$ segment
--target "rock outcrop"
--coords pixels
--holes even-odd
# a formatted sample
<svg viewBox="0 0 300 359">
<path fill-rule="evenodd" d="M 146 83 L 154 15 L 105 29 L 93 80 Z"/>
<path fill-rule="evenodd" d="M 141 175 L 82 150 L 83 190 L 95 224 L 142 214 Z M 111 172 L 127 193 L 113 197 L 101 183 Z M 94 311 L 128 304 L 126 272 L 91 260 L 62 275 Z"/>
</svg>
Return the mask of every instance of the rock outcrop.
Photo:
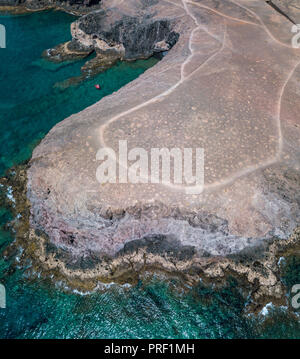
<svg viewBox="0 0 300 359">
<path fill-rule="evenodd" d="M 105 9 L 82 17 L 72 25 L 72 35 L 74 39 L 87 46 L 93 46 L 98 54 L 118 57 L 125 60 L 133 60 L 139 58 L 147 58 L 153 55 L 154 52 L 168 51 L 178 40 L 179 34 L 172 30 L 174 21 L 172 18 L 165 18 L 152 10 L 150 5 L 145 6 L 143 2 L 136 2 L 134 7 L 129 9 L 116 6 L 112 12 Z"/>
<path fill-rule="evenodd" d="M 23 13 L 48 9 L 60 9 L 68 12 L 73 13 L 78 15 L 87 13 L 93 10 L 98 9 L 100 4 L 101 0 L 0 0 L 0 11 L 7 11 L 18 14 L 19 13 Z"/>
<path fill-rule="evenodd" d="M 96 52 L 96 57 L 88 61 L 82 69 L 83 74 L 87 72 L 91 74 L 103 71 L 111 66 L 118 60 L 132 61 L 138 59 L 147 59 L 155 53 L 168 51 L 175 45 L 179 38 L 179 34 L 173 30 L 175 23 L 175 18 L 162 16 L 157 11 L 153 11 L 152 5 L 158 3 L 155 1 L 141 1 L 131 2 L 129 6 L 119 6 L 112 2 L 102 3 L 101 9 L 80 17 L 78 20 L 71 24 L 72 41 L 58 45 L 54 48 L 44 51 L 43 56 L 51 61 L 58 62 L 88 57 L 92 52 Z"/>
<path fill-rule="evenodd" d="M 28 196 L 31 206 L 31 224 L 34 229 L 47 235 L 52 246 L 61 250 L 60 260 L 66 258 L 69 266 L 96 261 L 104 274 L 108 262 L 114 263 L 114 272 L 125 268 L 121 259 L 125 250 L 128 263 L 138 262 L 142 267 L 147 256 L 147 264 L 187 271 L 209 257 L 211 261 L 238 254 L 254 247 L 263 258 L 265 244 L 271 241 L 286 240 L 299 225 L 300 213 L 300 104 L 298 83 L 300 79 L 300 50 L 291 46 L 291 22 L 263 1 L 259 0 L 155 0 L 123 0 L 103 1 L 101 10 L 78 20 L 72 27 L 73 38 L 84 46 L 95 48 L 99 54 L 109 54 L 126 59 L 149 56 L 155 51 L 162 51 L 171 48 L 167 55 L 153 68 L 117 92 L 103 99 L 98 103 L 56 125 L 34 151 L 28 171 Z M 142 148 L 149 152 L 154 148 L 203 148 L 205 155 L 205 181 L 202 193 L 186 193 L 187 184 L 178 185 L 147 183 L 99 183 L 95 177 L 100 163 L 96 156 L 98 149 L 109 147 L 117 152 L 121 140 L 127 140 L 128 149 Z M 57 259 L 55 266 L 67 270 Z M 271 274 L 270 285 L 275 285 Z"/>
<path fill-rule="evenodd" d="M 75 41 L 72 40 L 65 43 L 60 44 L 53 48 L 48 49 L 43 52 L 42 56 L 49 60 L 53 62 L 62 62 L 70 60 L 75 60 L 85 58 L 89 56 L 94 50 L 94 48 L 81 46 L 79 42 Z"/>
</svg>

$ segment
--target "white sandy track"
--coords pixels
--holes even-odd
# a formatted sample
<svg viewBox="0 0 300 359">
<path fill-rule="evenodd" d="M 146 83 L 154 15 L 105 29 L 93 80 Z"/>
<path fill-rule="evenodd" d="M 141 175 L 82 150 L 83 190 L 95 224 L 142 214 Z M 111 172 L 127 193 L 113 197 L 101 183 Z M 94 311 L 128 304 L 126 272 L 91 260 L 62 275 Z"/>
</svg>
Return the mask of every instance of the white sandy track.
<svg viewBox="0 0 300 359">
<path fill-rule="evenodd" d="M 191 0 L 182 0 L 182 6 L 169 0 L 163 0 L 173 5 L 182 7 L 185 10 L 186 14 L 192 18 L 196 26 L 191 32 L 188 45 L 190 54 L 181 65 L 180 72 L 180 80 L 160 94 L 115 116 L 110 119 L 99 128 L 100 145 L 103 147 L 108 147 L 104 138 L 104 134 L 109 125 L 121 119 L 125 116 L 137 111 L 166 97 L 172 93 L 187 80 L 193 76 L 196 72 L 200 70 L 214 58 L 218 56 L 223 51 L 226 46 L 226 21 L 234 21 L 257 27 L 261 27 L 265 31 L 267 36 L 273 41 L 279 45 L 291 49 L 300 54 L 299 49 L 294 49 L 290 46 L 276 39 L 262 20 L 254 11 L 242 5 L 237 3 L 233 0 L 226 0 L 248 12 L 258 20 L 260 24 L 244 20 L 227 15 L 217 10 Z M 220 41 L 218 37 L 209 31 L 197 21 L 197 18 L 187 5 L 197 6 L 224 18 L 224 31 L 221 47 L 189 74 L 185 76 L 185 68 L 190 62 L 195 53 L 192 46 L 195 33 L 200 29 L 204 31 L 210 36 Z M 239 178 L 250 174 L 255 171 L 269 166 L 277 162 L 282 154 L 283 142 L 281 127 L 281 104 L 285 89 L 289 81 L 300 64 L 300 60 L 293 67 L 286 79 L 280 91 L 277 107 L 277 114 L 275 119 L 277 123 L 278 133 L 278 150 L 275 156 L 257 165 L 247 167 L 218 182 L 215 182 L 198 189 L 201 193 L 202 190 L 213 190 L 226 185 L 230 184 Z M 184 191 L 188 191 L 189 187 L 167 183 L 162 183 L 163 185 L 173 189 Z M 126 163 L 119 163 L 119 166 L 126 167 Z M 194 186 L 190 188 L 197 191 L 197 186 Z"/>
</svg>

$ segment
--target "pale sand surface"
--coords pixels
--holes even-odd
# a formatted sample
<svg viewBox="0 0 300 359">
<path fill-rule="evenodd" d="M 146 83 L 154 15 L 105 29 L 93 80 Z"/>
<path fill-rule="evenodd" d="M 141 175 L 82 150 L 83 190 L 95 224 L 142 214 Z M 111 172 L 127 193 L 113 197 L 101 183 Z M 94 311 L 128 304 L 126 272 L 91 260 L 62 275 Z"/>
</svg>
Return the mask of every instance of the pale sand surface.
<svg viewBox="0 0 300 359">
<path fill-rule="evenodd" d="M 176 29 L 180 34 L 179 41 L 159 63 L 130 84 L 92 106 L 56 125 L 34 151 L 28 175 L 28 196 L 31 203 L 32 225 L 46 232 L 53 243 L 69 249 L 75 255 L 87 254 L 91 251 L 115 254 L 126 242 L 152 234 L 170 234 L 182 244 L 195 246 L 200 254 L 205 251 L 213 255 L 222 255 L 237 252 L 250 245 L 255 245 L 272 236 L 287 238 L 299 222 L 299 193 L 300 92 L 299 88 L 300 70 L 300 50 L 291 47 L 291 23 L 261 0 L 227 0 L 217 1 L 161 0 L 150 9 L 159 16 L 176 19 Z M 128 148 L 141 147 L 147 150 L 157 147 L 205 148 L 205 184 L 203 193 L 194 195 L 186 194 L 184 185 L 140 184 L 98 184 L 95 172 L 99 164 L 95 156 L 99 148 L 108 146 L 118 150 L 118 140 L 128 140 Z M 109 5 L 131 13 L 135 0 L 115 1 Z M 67 242 L 70 235 L 74 236 L 75 244 Z"/>
</svg>

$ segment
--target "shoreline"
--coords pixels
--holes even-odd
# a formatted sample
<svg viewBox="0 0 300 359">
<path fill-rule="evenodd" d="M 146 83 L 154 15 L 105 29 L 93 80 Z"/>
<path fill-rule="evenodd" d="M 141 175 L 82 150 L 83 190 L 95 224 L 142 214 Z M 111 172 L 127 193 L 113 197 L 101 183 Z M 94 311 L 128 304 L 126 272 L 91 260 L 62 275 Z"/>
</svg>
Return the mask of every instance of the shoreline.
<svg viewBox="0 0 300 359">
<path fill-rule="evenodd" d="M 0 179 L 2 189 L 7 188 L 4 192 L 10 194 L 6 199 L 6 207 L 10 208 L 14 218 L 9 227 L 16 239 L 4 252 L 5 257 L 10 258 L 22 247 L 22 251 L 15 264 L 19 266 L 29 260 L 32 264 L 29 270 L 29 277 L 33 280 L 37 273 L 54 284 L 61 281 L 68 290 L 88 293 L 100 289 L 105 290 L 105 286 L 113 284 L 124 286 L 137 285 L 140 280 L 148 280 L 157 275 L 168 281 L 173 278 L 180 281 L 183 287 L 194 287 L 201 283 L 207 286 L 215 285 L 220 288 L 224 287 L 230 278 L 236 279 L 245 296 L 248 292 L 249 303 L 245 312 L 257 314 L 270 302 L 277 306 L 289 306 L 285 295 L 288 290 L 283 284 L 280 278 L 280 261 L 292 255 L 299 255 L 300 247 L 300 227 L 296 229 L 289 239 L 283 240 L 275 239 L 261 248 L 254 248 L 242 253 L 227 257 L 193 258 L 182 260 L 165 254 L 157 255 L 148 251 L 146 247 L 121 251 L 114 257 L 105 257 L 98 260 L 94 266 L 88 265 L 84 260 L 75 265 L 71 258 L 64 249 L 60 249 L 52 245 L 45 234 L 40 231 L 34 231 L 30 226 L 29 221 L 30 205 L 26 197 L 26 165 L 20 165 L 8 171 L 8 174 Z M 90 258 L 85 261 L 89 262 Z"/>
<path fill-rule="evenodd" d="M 60 11 L 65 12 L 71 15 L 77 16 L 81 16 L 88 13 L 94 10 L 88 10 L 83 7 L 82 8 L 77 10 L 69 6 L 59 6 L 56 4 L 45 6 L 43 6 L 39 8 L 31 8 L 26 6 L 26 3 L 13 6 L 15 5 L 0 6 L 0 14 L 4 15 L 8 14 L 15 15 L 23 15 L 30 14 L 38 12 L 54 10 L 52 11 Z"/>
<path fill-rule="evenodd" d="M 291 164 L 297 161 L 297 155 L 286 151 L 283 156 L 290 156 L 290 163 L 284 167 L 276 168 L 266 180 L 267 174 L 261 171 L 262 163 L 271 164 L 269 156 L 280 157 L 277 146 L 278 135 L 277 131 L 281 126 L 280 117 L 276 118 L 277 123 L 279 118 L 279 126 L 275 126 L 273 122 L 273 108 L 268 103 L 264 103 L 272 114 L 270 122 L 271 136 L 265 141 L 258 141 L 259 145 L 263 144 L 267 148 L 266 157 L 257 163 L 254 159 L 254 170 L 258 177 L 234 180 L 219 190 L 218 196 L 214 197 L 215 203 L 208 196 L 205 200 L 209 214 L 216 214 L 212 222 L 204 222 L 205 225 L 215 226 L 214 219 L 222 228 L 229 223 L 230 230 L 223 235 L 224 253 L 232 249 L 226 240 L 232 233 L 237 239 L 233 246 L 243 246 L 242 240 L 249 240 L 249 246 L 245 245 L 241 250 L 230 256 L 222 255 L 216 256 L 205 252 L 200 243 L 198 255 L 191 244 L 186 244 L 186 237 L 182 242 L 175 237 L 167 237 L 162 230 L 157 236 L 143 234 L 143 227 L 138 241 L 126 233 L 125 237 L 120 236 L 122 249 L 112 248 L 112 253 L 105 253 L 105 247 L 101 241 L 102 237 L 98 238 L 99 248 L 93 252 L 89 244 L 89 238 L 85 235 L 89 228 L 80 233 L 82 226 L 73 223 L 73 217 L 72 210 L 75 206 L 70 195 L 69 204 L 70 213 L 66 214 L 66 223 L 60 224 L 64 220 L 57 210 L 51 219 L 52 211 L 60 197 L 64 183 L 64 178 L 60 178 L 61 174 L 56 173 L 62 184 L 62 189 L 51 179 L 56 176 L 50 170 L 55 169 L 56 157 L 52 152 L 54 147 L 61 158 L 61 168 L 69 168 L 69 159 L 78 156 L 77 149 L 82 143 L 76 138 L 81 136 L 89 138 L 99 133 L 99 137 L 95 138 L 86 146 L 91 153 L 99 144 L 105 144 L 105 132 L 108 138 L 110 133 L 114 133 L 117 129 L 128 130 L 126 121 L 120 121 L 120 127 L 114 128 L 114 123 L 132 113 L 138 112 L 137 116 L 139 121 L 153 119 L 147 112 L 147 106 L 153 106 L 174 92 L 197 72 L 203 66 L 223 52 L 229 51 L 225 42 L 229 32 L 227 23 L 225 33 L 223 27 L 218 35 L 222 34 L 222 46 L 216 46 L 212 39 L 213 54 L 203 61 L 199 68 L 194 69 L 193 59 L 196 54 L 192 51 L 187 56 L 188 50 L 192 49 L 193 34 L 202 29 L 195 19 L 195 15 L 189 10 L 184 16 L 189 16 L 189 23 L 177 25 L 183 27 L 180 40 L 176 45 L 176 51 L 170 53 L 166 62 L 143 76 L 143 80 L 137 80 L 130 84 L 113 95 L 90 107 L 55 126 L 36 149 L 28 167 L 16 169 L 16 178 L 7 184 L 13 188 L 14 197 L 16 201 L 13 210 L 16 215 L 21 214 L 21 219 L 15 221 L 14 225 L 17 235 L 15 246 L 21 246 L 24 250 L 23 259 L 29 258 L 33 261 L 36 271 L 42 269 L 46 276 L 54 275 L 55 279 L 65 279 L 71 287 L 77 290 L 89 290 L 95 288 L 99 282 L 108 283 L 112 281 L 122 284 L 127 283 L 136 284 L 141 277 L 149 272 L 161 272 L 169 276 L 179 276 L 187 283 L 193 285 L 201 280 L 205 282 L 223 282 L 230 276 L 236 276 L 249 285 L 251 289 L 253 303 L 253 311 L 258 311 L 271 300 L 279 305 L 286 304 L 285 291 L 279 278 L 278 258 L 291 251 L 297 253 L 300 239 L 300 228 L 296 229 L 293 221 L 297 221 L 297 207 L 291 215 L 290 223 L 281 229 L 281 213 L 275 215 L 267 206 L 278 205 L 287 197 L 287 203 L 292 199 L 297 190 L 298 173 Z M 98 198 L 92 202 L 90 207 L 96 208 L 95 213 L 100 221 L 104 219 L 119 221 L 122 217 L 122 210 L 126 211 L 134 206 L 134 196 L 123 204 L 129 192 L 134 194 L 135 189 L 125 190 L 118 199 L 112 189 L 101 188 L 98 193 L 100 198 L 107 196 L 101 203 Z M 160 75 L 159 70 L 163 76 L 172 68 L 177 68 L 159 83 L 159 90 L 150 88 L 149 92 L 143 91 L 144 85 L 143 81 L 148 84 Z M 84 123 L 86 114 L 91 115 L 88 120 L 94 121 L 93 128 L 82 132 L 74 124 L 74 117 L 78 116 L 80 121 Z M 280 85 L 284 84 L 278 103 L 280 111 L 284 92 L 292 73 L 285 73 L 286 77 L 278 80 Z M 67 153 L 65 158 L 60 154 L 64 152 L 63 142 L 73 145 L 74 157 Z M 119 101 L 121 110 L 109 114 L 112 99 Z M 86 183 L 83 179 L 78 186 L 84 190 L 94 191 L 96 187 L 94 183 L 88 183 L 89 187 L 85 187 Z M 171 206 L 174 194 L 160 189 L 160 193 L 167 198 L 166 203 Z M 257 31 L 258 37 L 263 43 L 266 38 L 258 32 L 263 30 L 255 22 L 249 26 Z M 258 200 L 259 204 L 240 200 L 249 194 Z M 232 195 L 237 208 L 233 207 L 227 212 L 227 204 Z M 297 142 L 290 134 L 291 130 L 289 122 L 284 129 L 288 134 L 287 138 Z M 192 198 L 191 215 L 198 207 L 198 202 Z M 152 200 L 153 191 L 151 187 L 145 196 Z M 75 219 L 79 222 L 89 212 L 82 208 L 83 216 Z M 148 133 L 154 133 L 159 124 L 154 124 Z M 56 131 L 63 134 L 64 141 L 59 142 L 60 136 L 56 137 Z M 44 214 L 49 214 L 50 222 L 45 223 L 43 218 Z M 129 99 L 132 103 L 128 106 L 123 103 L 123 94 L 125 99 Z M 276 194 L 280 193 L 279 200 L 270 189 L 274 185 Z M 233 168 L 239 173 L 244 171 L 243 162 L 241 168 Z M 274 238 L 276 232 L 281 231 L 281 239 Z M 212 175 L 210 185 L 214 187 L 216 181 Z M 197 224 L 189 222 L 190 228 L 197 228 Z M 295 55 L 295 64 L 288 64 L 295 70 L 297 56 Z M 282 179 L 282 168 L 286 171 L 287 176 Z M 185 207 L 186 197 L 181 202 L 188 211 L 191 207 Z M 151 201 L 145 201 L 146 205 L 155 207 Z M 57 227 L 60 231 L 58 240 L 55 236 Z M 76 134 L 72 137 L 69 133 L 70 127 Z M 75 159 L 70 168 L 76 168 L 77 164 Z M 104 113 L 104 119 L 99 120 L 99 113 Z M 249 133 L 254 129 L 251 120 Z M 219 134 L 220 143 L 226 140 Z M 141 98 L 136 99 L 136 93 L 142 94 Z M 137 206 L 133 208 L 138 212 L 142 207 Z M 212 251 L 218 248 L 219 243 L 216 243 Z M 210 70 L 213 74 L 215 70 L 212 64 Z M 146 108 L 145 112 L 139 113 L 138 110 Z M 193 118 L 186 118 L 189 125 Z M 290 207 L 284 215 L 289 216 Z M 222 203 L 217 210 L 213 206 L 218 207 L 218 203 Z M 39 210 L 44 211 L 39 218 Z M 274 216 L 269 222 L 265 219 Z M 190 109 L 188 113 L 192 114 L 194 110 Z M 131 94 L 124 93 L 131 89 Z M 145 199 L 138 193 L 137 197 Z M 99 214 L 97 208 L 104 212 Z M 82 247 L 76 248 L 78 242 Z M 263 65 L 260 71 L 266 70 Z M 156 221 L 150 224 L 155 227 Z M 196 55 L 202 54 L 200 49 Z M 188 69 L 186 65 L 190 65 L 192 69 Z M 260 245 L 256 245 L 262 237 Z M 166 110 L 162 117 L 168 114 Z M 29 172 L 30 178 L 29 182 L 27 176 Z M 240 195 L 242 189 L 246 192 Z M 256 156 L 255 145 L 253 151 Z M 293 234 L 287 235 L 291 230 Z M 203 126 L 208 126 L 206 121 Z M 284 65 L 285 58 L 282 55 Z M 175 207 L 175 211 L 181 206 Z M 247 107 L 248 112 L 252 109 Z M 181 77 L 177 78 L 179 72 Z M 174 55 L 179 55 L 179 59 Z"/>
<path fill-rule="evenodd" d="M 297 139 L 291 131 L 292 124 L 280 118 L 281 108 L 285 109 L 282 99 L 299 63 L 298 52 L 288 50 L 295 59 L 286 66 L 286 44 L 280 42 L 278 53 L 284 70 L 278 83 L 279 90 L 270 86 L 273 77 L 278 77 L 278 63 L 270 71 L 269 80 L 265 75 L 266 67 L 263 60 L 256 60 L 260 67 L 252 81 L 253 91 L 260 92 L 264 103 L 257 107 L 256 97 L 243 98 L 239 101 L 232 101 L 232 94 L 228 99 L 226 93 L 220 93 L 221 103 L 214 104 L 220 113 L 210 113 L 211 94 L 216 91 L 212 81 L 210 86 L 205 85 L 205 66 L 211 66 L 210 73 L 218 77 L 213 62 L 218 56 L 227 58 L 229 64 L 222 71 L 225 83 L 234 81 L 232 90 L 241 93 L 239 86 L 244 75 L 244 63 L 238 63 L 240 70 L 239 76 L 231 76 L 232 52 L 224 45 L 230 24 L 220 27 L 218 35 L 223 39 L 221 46 L 212 39 L 212 47 L 202 63 L 194 60 L 203 55 L 201 49 L 193 50 L 194 33 L 201 28 L 191 10 L 173 6 L 175 14 L 186 12 L 185 17 L 171 30 L 180 33 L 179 40 L 161 62 L 129 85 L 78 114 L 74 115 L 55 126 L 35 150 L 29 171 L 28 194 L 32 203 L 32 225 L 43 228 L 55 245 L 67 247 L 74 255 L 84 256 L 88 253 L 107 251 L 107 255 L 117 253 L 124 244 L 136 238 L 142 238 L 152 233 L 165 234 L 174 226 L 174 237 L 185 246 L 198 241 L 198 251 L 220 254 L 233 253 L 258 244 L 275 236 L 287 238 L 298 224 L 297 185 L 299 175 L 297 167 L 297 151 L 291 151 L 292 146 L 297 147 Z M 92 175 L 97 170 L 94 156 L 99 148 L 104 147 L 110 142 L 115 147 L 120 136 L 128 133 L 129 140 L 145 148 L 158 146 L 158 141 L 182 144 L 197 147 L 198 139 L 196 131 L 200 131 L 206 150 L 210 156 L 206 178 L 207 182 L 203 194 L 196 196 L 185 196 L 181 187 L 178 191 L 166 186 L 138 186 L 119 184 L 118 188 L 106 183 L 100 186 Z M 243 37 L 250 41 L 249 35 L 255 30 L 263 51 L 266 36 L 270 37 L 270 52 L 279 44 L 264 27 L 254 22 L 242 20 L 247 29 Z M 81 32 L 86 19 L 76 25 L 72 36 L 86 45 L 94 36 L 87 26 L 88 36 Z M 80 164 L 82 173 L 88 173 L 88 180 L 80 176 L 80 181 L 65 183 Z M 195 81 L 194 76 L 200 76 L 199 84 L 201 93 L 208 96 L 197 97 L 197 91 L 189 91 L 189 83 Z M 227 123 L 230 139 L 225 130 L 213 130 L 220 127 L 220 118 L 228 113 Z M 290 148 L 280 148 L 284 132 L 293 144 Z M 270 109 L 265 122 L 260 120 L 262 105 Z M 67 190 L 68 203 L 59 203 L 60 193 Z M 250 59 L 245 70 L 253 72 L 253 52 L 249 53 Z M 267 20 L 274 15 L 269 6 L 263 4 L 261 11 L 267 11 Z M 195 105 L 202 101 L 203 111 L 189 104 L 195 95 Z M 169 119 L 162 135 L 156 130 L 163 125 L 163 118 Z M 263 88 L 257 85 L 258 78 L 262 76 L 266 78 Z M 236 124 L 231 118 L 239 118 L 241 111 L 247 115 Z M 113 33 L 116 19 L 112 16 L 104 21 L 110 21 Z M 62 217 L 57 211 L 57 206 L 66 207 Z M 231 34 L 236 32 L 236 20 L 232 20 Z M 288 25 L 286 20 L 281 24 L 284 36 Z M 58 160 L 61 169 L 66 169 L 66 175 L 56 170 Z M 274 90 L 274 94 L 268 98 L 263 94 Z M 184 110 L 181 116 L 176 116 L 175 105 L 179 113 Z M 282 214 L 275 209 L 282 205 Z M 215 157 L 223 160 L 221 167 Z M 77 216 L 73 215 L 73 208 L 77 208 Z M 141 217 L 152 216 L 143 222 Z M 116 50 L 114 43 L 108 50 Z M 245 84 L 249 80 L 249 75 L 245 75 Z M 69 136 L 69 128 L 76 135 Z M 236 125 L 241 136 L 236 136 Z M 88 139 L 83 146 L 81 138 Z M 209 121 L 204 116 L 211 116 L 213 120 Z M 53 148 L 61 155 L 55 156 Z M 124 98 L 131 103 L 124 105 Z M 138 234 L 130 235 L 130 229 Z M 226 144 L 229 154 L 223 149 Z M 142 130 L 143 126 L 148 128 L 146 132 Z M 71 160 L 80 154 L 78 160 Z M 61 179 L 54 182 L 53 177 Z M 215 14 L 211 16 L 213 24 Z"/>
</svg>

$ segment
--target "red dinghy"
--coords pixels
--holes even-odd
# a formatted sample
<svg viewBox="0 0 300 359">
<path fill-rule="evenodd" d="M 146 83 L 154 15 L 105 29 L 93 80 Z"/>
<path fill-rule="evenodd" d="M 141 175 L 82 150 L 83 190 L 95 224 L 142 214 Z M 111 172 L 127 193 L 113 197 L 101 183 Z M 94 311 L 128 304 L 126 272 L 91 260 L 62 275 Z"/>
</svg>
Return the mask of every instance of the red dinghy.
<svg viewBox="0 0 300 359">
<path fill-rule="evenodd" d="M 99 84 L 96 84 L 95 87 L 96 89 L 100 90 L 101 88 Z"/>
</svg>

